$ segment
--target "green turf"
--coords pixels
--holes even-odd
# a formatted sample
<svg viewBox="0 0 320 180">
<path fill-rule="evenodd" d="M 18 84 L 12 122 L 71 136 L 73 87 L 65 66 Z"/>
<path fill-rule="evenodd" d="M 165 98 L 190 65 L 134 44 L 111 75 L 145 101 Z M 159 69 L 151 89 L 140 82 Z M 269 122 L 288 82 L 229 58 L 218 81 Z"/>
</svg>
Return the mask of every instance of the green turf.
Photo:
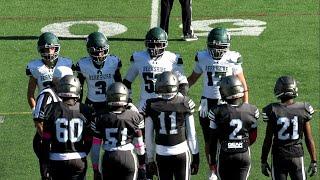
<svg viewBox="0 0 320 180">
<path fill-rule="evenodd" d="M 121 57 L 123 64 L 122 73 L 123 77 L 128 69 L 130 55 L 134 52 L 144 48 L 143 38 L 150 25 L 151 1 L 138 0 L 116 1 L 112 0 L 98 1 L 71 0 L 67 1 L 30 1 L 22 1 L 16 0 L 8 1 L 0 0 L 0 51 L 1 55 L 0 68 L 1 75 L 0 80 L 1 85 L 0 92 L 0 116 L 5 115 L 5 121 L 0 126 L 0 179 L 10 180 L 29 179 L 38 179 L 39 173 L 37 161 L 32 149 L 32 140 L 34 131 L 31 114 L 22 114 L 30 111 L 27 103 L 26 94 L 28 79 L 25 75 L 25 67 L 30 60 L 39 56 L 36 50 L 36 37 L 41 33 L 40 29 L 49 24 L 58 22 L 82 20 L 95 20 L 120 23 L 128 28 L 127 32 L 110 38 L 110 52 Z M 222 19 L 230 18 L 237 19 L 251 19 L 265 21 L 267 25 L 265 30 L 259 37 L 243 36 L 232 36 L 232 49 L 240 52 L 244 58 L 244 70 L 250 90 L 250 102 L 256 105 L 260 110 L 269 103 L 275 101 L 273 94 L 273 85 L 279 75 L 293 75 L 299 82 L 299 96 L 297 100 L 310 102 L 316 110 L 312 123 L 313 132 L 319 155 L 319 73 L 319 2 L 315 0 L 284 0 L 280 1 L 264 0 L 228 0 L 224 1 L 212 0 L 193 1 L 193 20 Z M 206 47 L 206 37 L 199 37 L 199 41 L 191 42 L 179 41 L 182 31 L 179 27 L 181 23 L 181 14 L 179 2 L 175 1 L 170 23 L 169 44 L 168 50 L 180 53 L 183 57 L 186 76 L 191 74 L 194 63 L 194 53 Z M 269 179 L 260 174 L 260 157 L 265 125 L 260 119 L 257 142 L 252 146 L 252 167 L 249 179 L 258 180 Z M 75 63 L 79 58 L 87 55 L 85 41 L 81 40 L 61 40 L 61 55 L 72 58 Z M 196 116 L 198 138 L 200 142 L 201 163 L 199 174 L 191 179 L 205 179 L 207 171 L 204 157 L 203 140 L 197 117 Z M 79 25 L 71 27 L 71 31 L 75 34 L 84 35 L 98 28 L 93 25 Z M 189 94 L 194 101 L 198 103 L 201 92 L 202 78 L 191 88 Z M 133 87 L 134 99 L 137 103 L 139 89 L 137 79 Z M 4 36 L 17 36 L 18 40 L 3 39 Z M 220 25 L 230 28 L 235 26 L 229 23 L 221 23 Z M 307 167 L 309 163 L 309 156 L 305 151 L 305 161 Z M 92 179 L 92 169 L 88 168 L 88 179 Z M 309 179 L 317 180 L 320 176 Z"/>
</svg>

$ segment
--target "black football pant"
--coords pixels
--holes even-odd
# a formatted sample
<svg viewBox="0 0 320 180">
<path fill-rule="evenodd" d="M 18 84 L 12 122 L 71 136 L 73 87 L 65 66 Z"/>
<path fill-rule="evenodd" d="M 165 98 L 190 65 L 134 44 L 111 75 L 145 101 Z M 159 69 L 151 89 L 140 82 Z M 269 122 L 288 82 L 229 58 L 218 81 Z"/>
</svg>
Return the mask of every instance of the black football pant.
<svg viewBox="0 0 320 180">
<path fill-rule="evenodd" d="M 82 159 L 63 160 L 56 161 L 50 160 L 50 173 L 51 171 L 52 180 L 64 180 L 62 179 L 69 180 L 85 180 L 87 167 L 87 162 L 86 158 L 80 158 Z"/>
<path fill-rule="evenodd" d="M 182 15 L 183 31 L 183 35 L 191 34 L 192 33 L 191 26 L 191 17 L 192 13 L 191 8 L 191 0 L 179 0 L 179 1 L 181 5 Z M 161 0 L 161 10 L 160 27 L 166 31 L 168 34 L 169 22 L 170 14 L 172 9 L 174 0 Z"/>
<path fill-rule="evenodd" d="M 106 180 L 134 180 L 137 178 L 138 166 L 138 161 L 136 156 L 133 151 L 127 150 L 129 151 L 105 151 L 103 158 L 102 165 L 102 169 L 103 179 Z"/>
<path fill-rule="evenodd" d="M 40 173 L 41 177 L 42 180 L 50 180 L 49 167 L 49 162 L 42 159 L 43 155 L 41 153 L 41 144 L 42 142 L 41 137 L 36 131 L 36 133 L 33 139 L 33 149 L 36 155 L 39 160 Z"/>
<path fill-rule="evenodd" d="M 190 172 L 191 156 L 189 152 L 186 152 L 181 154 L 175 155 L 165 156 L 157 154 L 156 155 L 156 162 L 158 170 L 159 179 L 164 180 L 174 180 L 172 179 L 179 180 L 189 180 L 190 178 Z"/>
<path fill-rule="evenodd" d="M 217 170 L 218 172 L 218 176 L 219 176 L 221 180 L 247 180 L 249 175 L 250 167 L 251 169 L 250 160 L 251 162 L 250 153 L 250 149 L 248 149 L 248 151 L 241 153 L 222 153 L 220 148 Z"/>
<path fill-rule="evenodd" d="M 303 157 L 291 158 L 286 158 L 288 159 L 281 157 L 273 157 L 272 160 L 272 176 L 273 180 L 287 180 L 288 175 L 290 176 L 291 180 L 298 180 L 307 179 L 305 171 L 304 162 Z"/>
</svg>

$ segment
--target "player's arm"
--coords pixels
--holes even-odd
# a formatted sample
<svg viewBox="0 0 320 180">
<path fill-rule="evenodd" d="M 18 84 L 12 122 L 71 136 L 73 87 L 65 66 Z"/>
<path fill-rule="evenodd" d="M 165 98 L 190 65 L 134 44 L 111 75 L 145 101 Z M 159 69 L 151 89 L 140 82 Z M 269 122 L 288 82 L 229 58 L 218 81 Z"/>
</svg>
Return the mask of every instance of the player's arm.
<svg viewBox="0 0 320 180">
<path fill-rule="evenodd" d="M 251 146 L 256 140 L 257 136 L 257 128 L 258 124 L 257 121 L 259 118 L 259 111 L 256 107 L 255 109 L 254 116 L 255 120 L 254 122 L 251 126 L 251 127 L 249 131 L 249 142 Z"/>
<path fill-rule="evenodd" d="M 121 60 L 119 58 L 118 67 L 115 72 L 114 77 L 114 81 L 117 82 L 122 82 L 122 77 L 120 71 L 120 70 L 122 66 Z"/>
<path fill-rule="evenodd" d="M 200 163 L 199 154 L 198 143 L 197 141 L 195 127 L 194 120 L 194 116 L 191 114 L 187 114 L 185 118 L 186 122 L 187 136 L 187 140 L 189 148 L 192 154 L 191 172 L 192 175 L 194 175 L 198 173 L 199 167 L 199 161 Z"/>
<path fill-rule="evenodd" d="M 149 163 L 154 161 L 154 147 L 155 145 L 153 139 L 154 141 L 154 127 L 153 122 L 151 118 L 152 117 L 146 117 L 145 122 L 145 139 L 146 145 L 147 161 Z"/>
<path fill-rule="evenodd" d="M 133 54 L 130 59 L 130 62 L 131 64 L 123 81 L 123 84 L 128 88 L 129 92 L 129 98 L 131 102 L 133 100 L 131 100 L 132 98 L 132 89 L 131 85 L 133 81 L 134 81 L 137 76 L 139 72 L 139 71 L 136 67 L 134 61 Z"/>
<path fill-rule="evenodd" d="M 307 122 L 306 122 L 304 126 L 304 130 L 305 140 L 306 146 L 310 155 L 311 162 L 312 161 L 316 162 L 317 161 L 316 152 L 315 144 L 312 134 L 311 125 L 309 121 Z"/>
<path fill-rule="evenodd" d="M 77 71 L 77 78 L 79 79 L 81 86 L 80 97 L 79 102 L 82 102 L 83 96 L 83 88 L 85 80 L 85 78 L 82 73 L 81 70 L 79 63 L 76 63 L 78 64 L 72 66 L 72 68 L 76 73 Z"/>
<path fill-rule="evenodd" d="M 248 103 L 249 101 L 248 87 L 246 81 L 245 77 L 243 72 L 240 72 L 240 73 L 236 75 L 242 83 L 243 85 L 244 91 L 243 102 Z"/>
<path fill-rule="evenodd" d="M 40 136 L 44 135 L 43 134 L 43 122 L 44 116 L 43 116 L 45 109 L 45 108 L 49 103 L 47 102 L 52 102 L 52 99 L 50 100 L 51 97 L 50 97 L 49 93 L 42 93 L 38 96 L 37 100 L 33 115 L 33 118 L 36 129 Z"/>
<path fill-rule="evenodd" d="M 217 147 L 218 139 L 218 127 L 216 123 L 215 116 L 215 114 L 213 110 L 210 110 L 208 114 L 208 117 L 210 121 L 210 126 L 209 124 L 210 129 L 209 146 L 209 160 L 210 168 L 212 167 L 216 167 L 217 163 L 216 158 Z M 214 170 L 216 169 L 211 169 Z"/>
<path fill-rule="evenodd" d="M 192 74 L 187 78 L 189 85 L 189 87 L 193 86 L 199 78 L 201 76 L 202 72 L 201 66 L 200 66 L 198 58 L 198 54 L 196 54 L 195 57 L 195 64 Z"/>
<path fill-rule="evenodd" d="M 268 155 L 270 151 L 272 144 L 273 132 L 273 128 L 270 121 L 268 121 L 265 133 L 265 136 L 262 148 L 261 159 L 261 163 L 267 163 Z"/>
<path fill-rule="evenodd" d="M 36 104 L 35 98 L 34 94 L 37 86 L 37 79 L 33 78 L 35 77 L 30 76 L 28 85 L 27 96 L 28 103 L 31 109 L 33 110 L 35 108 Z"/>
</svg>

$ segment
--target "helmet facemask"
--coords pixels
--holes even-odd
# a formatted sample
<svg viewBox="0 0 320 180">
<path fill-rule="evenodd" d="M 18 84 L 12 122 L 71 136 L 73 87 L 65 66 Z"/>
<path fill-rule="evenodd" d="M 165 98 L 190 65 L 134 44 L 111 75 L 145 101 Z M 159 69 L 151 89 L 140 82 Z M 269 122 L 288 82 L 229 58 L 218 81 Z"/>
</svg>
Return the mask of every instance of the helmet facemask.
<svg viewBox="0 0 320 180">
<path fill-rule="evenodd" d="M 213 41 L 215 42 L 208 42 L 207 46 L 208 50 L 213 58 L 219 60 L 220 60 L 225 53 L 229 50 L 230 44 L 231 43 L 223 43 L 217 42 Z"/>
<path fill-rule="evenodd" d="M 60 49 L 60 44 L 46 44 L 46 45 L 38 47 L 38 51 L 40 54 L 43 60 L 46 64 L 50 66 L 54 66 L 59 55 Z"/>
<path fill-rule="evenodd" d="M 100 47 L 98 48 L 92 47 L 88 48 L 88 51 L 93 60 L 95 64 L 100 65 L 102 65 L 104 62 L 109 53 L 109 45 L 108 45 L 104 47 Z"/>
<path fill-rule="evenodd" d="M 145 43 L 145 45 L 148 50 L 148 51 L 152 57 L 156 57 L 160 56 L 164 53 L 165 49 L 168 45 L 168 41 L 166 40 L 146 40 Z"/>
<path fill-rule="evenodd" d="M 178 87 L 176 86 L 169 85 L 167 86 L 162 86 L 158 87 L 157 92 L 155 93 L 159 94 L 162 99 L 167 99 L 165 100 L 171 99 L 176 96 L 176 95 L 178 91 Z"/>
</svg>

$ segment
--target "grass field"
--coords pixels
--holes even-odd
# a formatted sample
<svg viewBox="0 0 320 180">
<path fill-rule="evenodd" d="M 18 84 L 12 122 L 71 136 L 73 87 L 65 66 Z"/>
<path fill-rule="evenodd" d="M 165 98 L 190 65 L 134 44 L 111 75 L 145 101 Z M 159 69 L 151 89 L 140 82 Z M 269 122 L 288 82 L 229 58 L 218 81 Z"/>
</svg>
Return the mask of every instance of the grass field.
<svg viewBox="0 0 320 180">
<path fill-rule="evenodd" d="M 25 75 L 26 64 L 32 59 L 39 56 L 36 50 L 36 42 L 42 28 L 50 24 L 71 21 L 101 21 L 118 23 L 123 25 L 128 29 L 124 33 L 109 37 L 111 53 L 119 56 L 123 63 L 122 74 L 125 75 L 129 64 L 129 59 L 132 52 L 143 49 L 144 45 L 143 38 L 150 27 L 151 15 L 151 1 L 137 0 L 117 1 L 113 0 L 97 1 L 72 0 L 66 1 L 14 0 L 10 1 L 0 0 L 0 85 L 0 115 L 6 119 L 0 125 L 0 180 L 39 179 L 39 173 L 37 161 L 32 149 L 32 140 L 34 133 L 33 123 L 26 97 L 28 79 Z M 266 23 L 263 32 L 258 36 L 232 36 L 232 49 L 240 52 L 244 58 L 243 66 L 250 90 L 249 94 L 251 103 L 256 105 L 260 110 L 269 103 L 276 100 L 273 95 L 273 88 L 275 80 L 281 75 L 293 75 L 299 82 L 299 96 L 297 100 L 310 102 L 316 110 L 312 123 L 313 132 L 319 155 L 319 94 L 320 90 L 319 77 L 319 1 L 313 0 L 284 0 L 280 1 L 264 0 L 227 0 L 223 1 L 213 0 L 198 0 L 193 2 L 193 21 L 228 19 L 243 19 L 258 20 Z M 192 42 L 180 41 L 182 30 L 178 27 L 181 23 L 181 12 L 179 2 L 175 1 L 170 21 L 169 45 L 168 50 L 178 52 L 183 56 L 186 76 L 192 73 L 195 52 L 206 47 L 206 37 L 200 36 L 198 41 Z M 265 124 L 260 120 L 258 129 L 259 133 L 257 141 L 252 147 L 252 167 L 249 179 L 256 180 L 268 179 L 260 173 L 260 157 L 265 128 Z M 83 39 L 71 38 L 72 39 L 62 38 L 61 43 L 62 47 L 61 55 L 72 58 L 74 62 L 86 55 L 85 43 Z M 191 179 L 206 179 L 207 171 L 204 156 L 203 138 L 197 117 L 197 130 L 201 153 L 201 165 L 199 174 Z M 97 30 L 98 26 L 90 24 L 78 24 L 69 28 L 72 34 L 85 35 Z M 201 79 L 190 90 L 189 95 L 198 103 L 201 93 Z M 229 28 L 240 28 L 235 24 L 223 22 L 208 25 L 212 28 L 220 25 Z M 133 88 L 135 103 L 138 99 L 138 81 L 136 81 Z M 309 165 L 309 156 L 305 148 L 305 165 Z M 92 179 L 92 171 L 90 166 L 87 175 L 88 179 Z M 207 33 L 201 31 L 195 26 L 195 33 Z M 310 179 L 317 180 L 319 176 Z"/>
</svg>

